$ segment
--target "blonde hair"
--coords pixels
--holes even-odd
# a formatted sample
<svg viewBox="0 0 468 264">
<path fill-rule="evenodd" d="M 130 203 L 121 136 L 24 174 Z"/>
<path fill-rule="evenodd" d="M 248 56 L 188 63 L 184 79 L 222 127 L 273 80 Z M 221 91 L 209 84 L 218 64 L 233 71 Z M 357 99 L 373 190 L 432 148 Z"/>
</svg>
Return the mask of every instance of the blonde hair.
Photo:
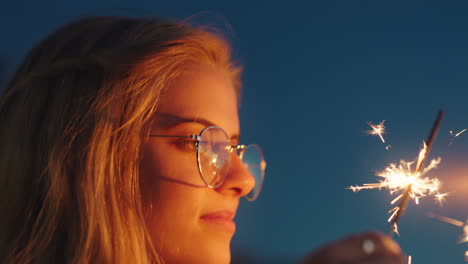
<svg viewBox="0 0 468 264">
<path fill-rule="evenodd" d="M 145 125 L 157 110 L 160 95 L 183 70 L 188 63 L 209 63 L 223 68 L 230 75 L 237 90 L 240 91 L 240 67 L 233 63 L 228 42 L 218 34 L 183 23 L 171 23 L 158 20 L 111 17 L 90 17 L 66 25 L 49 36 L 31 51 L 8 85 L 0 100 L 0 212 L 0 259 L 12 263 L 163 263 L 153 247 L 145 225 L 139 187 L 139 173 L 140 145 L 146 132 Z"/>
</svg>

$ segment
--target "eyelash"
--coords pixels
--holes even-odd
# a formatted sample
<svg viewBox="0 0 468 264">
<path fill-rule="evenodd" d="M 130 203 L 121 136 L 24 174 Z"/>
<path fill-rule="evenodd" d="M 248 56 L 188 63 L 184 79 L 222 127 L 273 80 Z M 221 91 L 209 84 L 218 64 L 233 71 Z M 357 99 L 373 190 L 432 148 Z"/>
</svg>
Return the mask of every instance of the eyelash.
<svg viewBox="0 0 468 264">
<path fill-rule="evenodd" d="M 198 142 L 196 141 L 184 138 L 180 138 L 175 141 L 175 144 L 181 148 L 188 148 L 192 150 L 196 150 L 197 148 Z"/>
</svg>

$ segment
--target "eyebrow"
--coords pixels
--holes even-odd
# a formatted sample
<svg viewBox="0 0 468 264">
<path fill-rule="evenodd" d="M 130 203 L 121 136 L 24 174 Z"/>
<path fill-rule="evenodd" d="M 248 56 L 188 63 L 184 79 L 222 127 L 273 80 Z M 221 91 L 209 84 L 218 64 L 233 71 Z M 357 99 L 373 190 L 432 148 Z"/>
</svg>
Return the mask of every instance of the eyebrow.
<svg viewBox="0 0 468 264">
<path fill-rule="evenodd" d="M 198 117 L 194 118 L 190 117 L 184 117 L 170 114 L 166 113 L 155 113 L 158 117 L 156 121 L 156 125 L 157 124 L 162 127 L 162 128 L 167 129 L 177 126 L 184 123 L 196 123 L 206 126 L 204 127 L 214 126 L 221 127 L 216 124 L 206 119 Z M 230 137 L 231 142 L 232 141 L 238 141 L 240 137 L 241 136 L 238 133 L 234 134 Z"/>
</svg>

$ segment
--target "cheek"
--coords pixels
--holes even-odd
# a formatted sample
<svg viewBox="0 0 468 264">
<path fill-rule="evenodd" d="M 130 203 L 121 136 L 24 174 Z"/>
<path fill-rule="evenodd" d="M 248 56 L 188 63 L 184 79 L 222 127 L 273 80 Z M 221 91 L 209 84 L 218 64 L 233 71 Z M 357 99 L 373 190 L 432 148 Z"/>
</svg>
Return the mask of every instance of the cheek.
<svg viewBox="0 0 468 264">
<path fill-rule="evenodd" d="M 185 248 L 184 241 L 193 241 L 193 237 L 197 237 L 199 232 L 198 223 L 200 207 L 203 203 L 204 196 L 202 188 L 197 188 L 183 182 L 189 179 L 186 175 L 190 175 L 192 178 L 198 174 L 197 167 L 192 165 L 188 158 L 178 157 L 179 161 L 175 163 L 176 157 L 173 155 L 168 155 L 169 151 L 156 151 L 156 146 L 144 146 L 142 153 L 143 155 L 140 164 L 140 186 L 142 197 L 142 204 L 147 226 L 157 251 L 166 256 L 175 256 L 179 254 L 177 251 L 181 248 Z"/>
<path fill-rule="evenodd" d="M 229 263 L 230 255 L 230 242 L 231 236 L 220 235 L 206 232 L 200 222 L 201 214 L 212 207 L 212 189 L 207 188 L 203 183 L 199 175 L 196 159 L 196 154 L 188 155 L 171 147 L 147 145 L 142 148 L 142 159 L 140 163 L 140 186 L 142 197 L 142 205 L 146 223 L 154 246 L 159 255 L 169 263 Z"/>
<path fill-rule="evenodd" d="M 150 191 L 148 187 L 144 195 L 143 210 L 147 227 L 154 246 L 160 256 L 168 260 L 174 259 L 187 258 L 186 252 L 191 252 L 194 243 L 201 240 L 203 236 L 199 226 L 200 205 L 203 204 L 203 195 L 198 190 L 189 190 L 194 188 L 186 187 L 179 184 L 162 180 L 155 180 Z"/>
<path fill-rule="evenodd" d="M 144 195 L 143 208 L 151 234 L 153 238 L 164 238 L 164 243 L 174 240 L 180 240 L 184 237 L 189 236 L 192 232 L 196 231 L 196 227 L 198 223 L 200 212 L 200 207 L 204 202 L 204 196 L 201 190 L 162 180 L 156 180 L 150 189 L 147 187 Z"/>
<path fill-rule="evenodd" d="M 176 207 L 180 199 L 186 199 L 187 197 L 196 196 L 197 191 L 201 191 L 202 185 L 197 180 L 199 177 L 195 154 L 176 150 L 169 145 L 145 144 L 142 149 L 142 157 L 139 170 L 140 176 L 140 186 L 143 205 L 150 208 L 156 206 L 161 207 L 168 207 L 164 204 L 176 203 L 172 206 Z M 164 211 L 164 208 L 160 208 L 156 211 Z"/>
<path fill-rule="evenodd" d="M 158 222 L 166 216 L 171 211 L 179 213 L 183 211 L 189 211 L 192 206 L 188 203 L 183 203 L 183 201 L 189 198 L 189 201 L 196 200 L 196 194 L 192 191 L 199 188 L 188 188 L 192 185 L 189 180 L 195 178 L 197 172 L 197 167 L 193 165 L 193 161 L 187 153 L 178 153 L 164 145 L 160 146 L 153 144 L 145 144 L 142 149 L 142 158 L 140 162 L 140 188 L 142 196 L 142 204 L 145 209 L 145 213 L 148 218 L 158 218 Z"/>
<path fill-rule="evenodd" d="M 212 207 L 205 190 L 163 180 L 155 180 L 154 189 L 150 192 L 146 192 L 146 199 L 151 200 L 151 206 L 148 206 L 148 200 L 143 208 L 149 233 L 155 249 L 159 255 L 168 263 L 229 263 L 230 257 L 230 244 L 231 236 L 227 237 L 226 235 L 212 232 L 200 223 L 200 217 L 205 210 Z"/>
<path fill-rule="evenodd" d="M 156 179 L 163 179 L 176 182 L 183 184 L 202 186 L 203 183 L 199 175 L 197 160 L 197 156 L 195 151 L 184 151 L 180 150 L 175 147 L 170 145 L 170 143 L 164 143 L 162 142 L 158 144 L 150 142 L 150 143 L 144 145 L 142 149 L 142 159 L 140 163 L 140 178 L 144 184 L 151 184 Z"/>
</svg>

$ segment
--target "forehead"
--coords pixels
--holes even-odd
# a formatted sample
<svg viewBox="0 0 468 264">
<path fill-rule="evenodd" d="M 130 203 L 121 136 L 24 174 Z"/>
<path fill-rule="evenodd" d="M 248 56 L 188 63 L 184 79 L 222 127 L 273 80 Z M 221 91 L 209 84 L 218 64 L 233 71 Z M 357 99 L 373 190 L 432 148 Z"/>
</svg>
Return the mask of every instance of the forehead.
<svg viewBox="0 0 468 264">
<path fill-rule="evenodd" d="M 207 120 L 214 124 L 223 128 L 228 134 L 238 133 L 239 129 L 239 124 L 236 92 L 231 79 L 227 73 L 223 70 L 214 66 L 206 64 L 197 64 L 186 67 L 184 72 L 176 79 L 172 82 L 162 95 L 161 101 L 157 112 L 183 117 L 196 118 Z"/>
</svg>

